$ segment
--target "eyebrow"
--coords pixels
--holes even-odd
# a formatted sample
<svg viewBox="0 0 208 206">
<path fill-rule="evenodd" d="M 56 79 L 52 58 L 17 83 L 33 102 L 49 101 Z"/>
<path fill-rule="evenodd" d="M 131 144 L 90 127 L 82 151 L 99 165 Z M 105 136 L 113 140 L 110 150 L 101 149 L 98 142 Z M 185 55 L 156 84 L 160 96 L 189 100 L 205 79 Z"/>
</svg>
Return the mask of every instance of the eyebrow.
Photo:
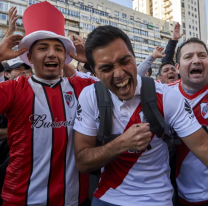
<svg viewBox="0 0 208 206">
<path fill-rule="evenodd" d="M 46 43 L 41 43 L 37 44 L 37 46 L 48 46 L 50 44 Z M 59 44 L 55 44 L 55 46 L 64 48 L 63 45 Z"/>
<path fill-rule="evenodd" d="M 112 67 L 113 63 L 109 64 L 104 64 L 98 67 L 98 70 L 100 70 L 105 67 Z M 132 56 L 130 55 L 126 55 L 120 59 L 119 58 L 119 62 L 121 62 L 125 60 L 127 58 Z"/>
</svg>

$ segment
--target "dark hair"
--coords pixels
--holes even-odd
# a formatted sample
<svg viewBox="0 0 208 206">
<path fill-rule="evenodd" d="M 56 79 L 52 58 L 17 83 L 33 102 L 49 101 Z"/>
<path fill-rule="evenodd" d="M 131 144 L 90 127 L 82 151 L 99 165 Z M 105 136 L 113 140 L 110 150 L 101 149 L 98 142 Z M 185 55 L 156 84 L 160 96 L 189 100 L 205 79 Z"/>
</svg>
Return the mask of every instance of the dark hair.
<svg viewBox="0 0 208 206">
<path fill-rule="evenodd" d="M 152 68 L 150 67 L 148 71 L 149 75 L 149 78 L 152 74 Z"/>
<path fill-rule="evenodd" d="M 176 63 L 180 64 L 181 50 L 184 45 L 191 43 L 197 43 L 203 45 L 205 49 L 207 54 L 208 54 L 208 50 L 205 43 L 198 38 L 193 37 L 191 38 L 190 38 L 186 41 L 181 44 L 180 46 L 179 44 L 176 54 Z"/>
<path fill-rule="evenodd" d="M 172 61 L 168 61 L 163 63 L 160 65 L 160 67 L 158 73 L 159 77 L 161 75 L 162 67 L 168 64 L 173 65 L 171 66 L 175 66 L 173 62 Z"/>
<path fill-rule="evenodd" d="M 93 70 L 94 70 L 95 64 L 92 54 L 95 49 L 101 47 L 106 46 L 115 40 L 119 38 L 121 38 L 126 44 L 130 52 L 135 56 L 134 53 L 131 42 L 128 36 L 121 30 L 119 28 L 108 25 L 106 26 L 100 26 L 95 29 L 89 34 L 87 39 L 85 43 L 85 52 L 88 62 Z"/>
</svg>

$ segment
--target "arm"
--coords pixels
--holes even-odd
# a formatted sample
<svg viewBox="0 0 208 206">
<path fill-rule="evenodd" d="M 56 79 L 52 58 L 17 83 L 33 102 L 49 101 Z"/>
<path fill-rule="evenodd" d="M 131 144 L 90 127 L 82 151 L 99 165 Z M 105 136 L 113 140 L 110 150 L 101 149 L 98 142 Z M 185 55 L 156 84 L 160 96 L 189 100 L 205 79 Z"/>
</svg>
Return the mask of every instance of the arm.
<svg viewBox="0 0 208 206">
<path fill-rule="evenodd" d="M 152 64 L 155 60 L 157 58 L 161 58 L 165 57 L 164 52 L 161 52 L 165 49 L 162 47 L 156 47 L 153 52 L 151 56 L 150 54 L 137 68 L 137 74 L 141 76 L 145 76 L 146 72 L 148 71 Z"/>
<path fill-rule="evenodd" d="M 94 171 L 102 167 L 122 153 L 128 150 L 136 151 L 141 150 L 145 150 L 151 140 L 151 134 L 148 124 L 141 123 L 136 125 L 132 125 L 128 130 L 118 137 L 104 146 L 96 147 L 95 146 L 96 137 L 85 135 L 75 131 L 75 147 L 76 159 L 76 163 L 78 170 L 85 173 L 86 172 Z M 139 125 L 139 127 L 136 126 Z"/>
<path fill-rule="evenodd" d="M 182 139 L 187 146 L 208 168 L 208 135 L 203 128 L 201 128 L 194 133 Z"/>
<path fill-rule="evenodd" d="M 17 13 L 16 7 L 11 7 L 8 13 L 9 21 L 9 26 L 7 31 L 4 37 L 5 38 L 10 36 L 13 35 L 13 34 L 16 30 L 17 29 L 16 22 L 19 18 L 20 16 L 15 17 Z"/>
<path fill-rule="evenodd" d="M 162 63 L 169 62 L 173 62 L 174 64 L 174 59 L 173 61 L 176 46 L 178 42 L 178 38 L 179 39 L 185 34 L 180 34 L 180 25 L 181 24 L 177 23 L 174 28 L 173 35 L 172 39 L 170 39 L 166 47 L 165 52 L 166 55 L 165 58 L 162 59 Z"/>
<path fill-rule="evenodd" d="M 7 128 L 0 128 L 0 140 L 6 139 L 7 137 Z"/>
</svg>

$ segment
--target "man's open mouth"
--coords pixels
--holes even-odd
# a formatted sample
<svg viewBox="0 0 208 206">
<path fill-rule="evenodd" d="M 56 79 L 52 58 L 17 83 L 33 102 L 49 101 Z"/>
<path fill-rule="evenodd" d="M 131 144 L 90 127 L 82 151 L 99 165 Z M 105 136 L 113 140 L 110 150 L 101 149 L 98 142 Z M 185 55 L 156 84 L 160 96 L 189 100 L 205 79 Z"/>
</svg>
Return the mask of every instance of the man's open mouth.
<svg viewBox="0 0 208 206">
<path fill-rule="evenodd" d="M 195 68 L 191 70 L 190 73 L 190 74 L 194 75 L 192 74 L 202 74 L 202 69 L 200 68 Z"/>
<path fill-rule="evenodd" d="M 116 84 L 115 85 L 118 90 L 118 91 L 120 94 L 124 94 L 128 92 L 130 88 L 130 79 L 126 79 L 128 80 L 124 80 L 123 82 L 120 82 Z"/>
<path fill-rule="evenodd" d="M 46 62 L 44 65 L 49 68 L 56 68 L 58 65 L 58 63 L 54 62 Z"/>
<path fill-rule="evenodd" d="M 170 80 L 174 80 L 176 78 L 173 76 L 169 76 L 168 79 Z"/>
</svg>

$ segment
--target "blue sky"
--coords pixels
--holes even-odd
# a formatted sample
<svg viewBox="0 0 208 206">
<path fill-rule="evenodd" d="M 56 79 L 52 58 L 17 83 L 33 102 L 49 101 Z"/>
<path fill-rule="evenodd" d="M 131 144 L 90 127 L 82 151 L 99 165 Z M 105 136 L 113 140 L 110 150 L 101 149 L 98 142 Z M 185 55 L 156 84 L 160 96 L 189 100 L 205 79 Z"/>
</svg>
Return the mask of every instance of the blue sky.
<svg viewBox="0 0 208 206">
<path fill-rule="evenodd" d="M 120 4 L 127 7 L 132 8 L 132 0 L 109 0 L 118 4 Z M 206 0 L 206 9 L 207 13 L 206 11 L 207 15 L 207 31 L 208 29 L 208 0 Z M 207 33 L 208 35 L 208 32 Z"/>
</svg>

